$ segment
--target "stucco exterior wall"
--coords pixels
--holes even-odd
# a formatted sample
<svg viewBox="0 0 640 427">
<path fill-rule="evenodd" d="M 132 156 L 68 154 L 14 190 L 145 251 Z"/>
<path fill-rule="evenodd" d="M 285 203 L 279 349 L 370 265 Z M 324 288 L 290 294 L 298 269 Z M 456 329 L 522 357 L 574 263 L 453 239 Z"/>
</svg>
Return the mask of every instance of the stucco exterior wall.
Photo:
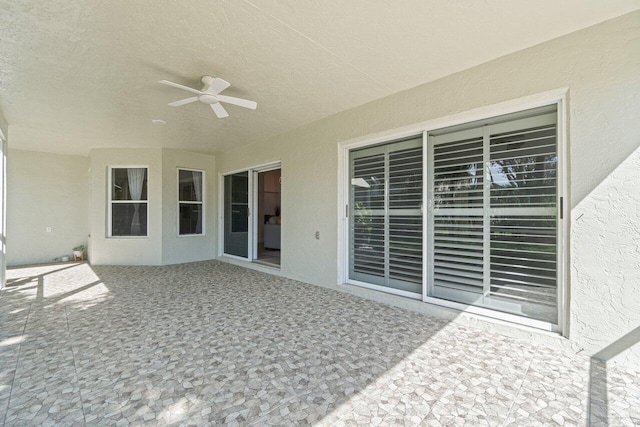
<svg viewBox="0 0 640 427">
<path fill-rule="evenodd" d="M 8 124 L 1 110 L 0 111 L 0 139 L 2 139 L 6 140 L 8 137 Z"/>
<path fill-rule="evenodd" d="M 11 149 L 8 152 L 7 179 L 7 264 L 11 266 L 52 261 L 55 258 L 65 255 L 72 256 L 72 248 L 88 241 L 88 158 L 83 156 L 63 155 Z M 47 227 L 51 227 L 51 232 L 47 232 Z"/>
<path fill-rule="evenodd" d="M 338 247 L 338 146 L 343 142 L 376 137 L 409 126 L 560 88 L 568 88 L 569 171 L 571 216 L 570 229 L 570 307 L 568 336 L 572 347 L 594 354 L 640 325 L 640 293 L 637 288 L 640 259 L 638 208 L 638 148 L 640 144 L 640 128 L 636 124 L 640 110 L 640 12 L 635 12 L 412 89 L 376 101 L 307 125 L 275 138 L 217 155 L 217 168 L 220 173 L 278 160 L 282 162 L 282 274 L 317 285 L 336 287 Z M 640 366 L 640 348 L 639 344 L 622 351 L 616 360 Z M 388 297 L 396 305 L 404 304 L 397 297 Z M 415 303 L 407 300 L 406 305 L 414 309 Z M 314 238 L 315 230 L 320 232 L 320 240 Z"/>
<path fill-rule="evenodd" d="M 97 149 L 90 152 L 91 165 L 90 240 L 90 260 L 94 264 L 155 265 L 197 261 L 215 258 L 215 232 L 216 228 L 215 191 L 215 157 L 181 150 L 147 148 L 133 149 L 112 148 L 114 149 Z M 145 166 L 149 167 L 148 176 L 149 212 L 148 237 L 136 238 L 107 238 L 108 180 L 108 166 L 116 167 Z M 177 237 L 177 171 L 178 167 L 205 170 L 205 201 L 206 211 L 204 236 Z"/>
<path fill-rule="evenodd" d="M 7 189 L 6 174 L 8 143 L 8 124 L 1 110 L 0 111 L 0 289 L 4 288 L 6 284 L 6 267 L 7 263 L 6 254 L 6 227 L 7 223 L 6 218 L 6 195 Z"/>
<path fill-rule="evenodd" d="M 162 252 L 163 264 L 170 264 L 211 259 L 215 258 L 216 206 L 216 194 L 215 157 L 213 156 L 179 150 L 163 149 L 163 167 L 162 171 L 163 187 L 163 227 Z M 205 172 L 204 193 L 205 214 L 204 223 L 204 236 L 178 236 L 177 223 L 177 211 L 178 207 L 177 194 L 177 168 L 197 169 Z"/>
<path fill-rule="evenodd" d="M 633 350 L 623 352 L 617 359 L 625 364 L 640 366 L 638 355 L 640 344 L 633 342 L 633 336 L 638 337 L 639 333 L 624 336 L 640 326 L 640 180 L 638 176 L 640 169 L 640 149 L 637 149 L 603 180 L 585 197 L 574 206 L 572 213 L 571 269 L 572 285 L 571 314 L 570 321 L 572 338 L 581 343 L 590 351 L 599 351 L 618 339 L 622 339 L 622 344 L 633 344 Z"/>
</svg>

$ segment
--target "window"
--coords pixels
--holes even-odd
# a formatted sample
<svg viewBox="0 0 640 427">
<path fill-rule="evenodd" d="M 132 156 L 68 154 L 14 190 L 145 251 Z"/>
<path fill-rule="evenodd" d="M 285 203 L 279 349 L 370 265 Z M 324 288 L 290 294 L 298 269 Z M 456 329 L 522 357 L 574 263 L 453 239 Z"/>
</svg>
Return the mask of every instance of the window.
<svg viewBox="0 0 640 427">
<path fill-rule="evenodd" d="M 114 237 L 146 237 L 148 233 L 148 169 L 144 167 L 137 168 L 110 168 L 110 183 L 109 236 Z"/>
<path fill-rule="evenodd" d="M 525 112 L 469 126 L 430 133 L 428 144 L 428 190 L 429 204 L 427 229 L 429 261 L 428 296 L 465 304 L 482 307 L 556 324 L 558 319 L 558 179 L 557 115 L 555 107 Z"/>
<path fill-rule="evenodd" d="M 204 200 L 203 198 L 204 172 L 195 170 L 178 169 L 178 234 L 182 236 L 185 235 L 202 235 L 204 227 Z"/>
</svg>

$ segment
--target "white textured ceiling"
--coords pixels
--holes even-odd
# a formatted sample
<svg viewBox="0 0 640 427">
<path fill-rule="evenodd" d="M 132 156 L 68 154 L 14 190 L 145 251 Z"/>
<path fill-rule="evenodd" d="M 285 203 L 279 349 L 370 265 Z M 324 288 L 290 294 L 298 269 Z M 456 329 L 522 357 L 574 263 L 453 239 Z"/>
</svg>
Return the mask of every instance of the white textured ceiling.
<svg viewBox="0 0 640 427">
<path fill-rule="evenodd" d="M 156 146 L 215 153 L 275 135 L 315 120 L 476 65 L 640 8 L 639 0 L 488 0 L 482 1 L 460 0 L 197 0 L 175 1 L 141 0 L 0 0 L 0 108 L 10 125 L 9 135 L 11 147 L 66 153 L 86 154 L 90 148 Z M 178 108 L 167 107 L 166 103 L 190 96 L 185 92 L 155 83 L 163 78 L 199 88 L 201 76 L 207 74 L 222 77 L 233 84 L 225 93 L 258 101 L 256 112 L 229 105 L 230 118 L 218 120 L 207 106 L 197 103 Z M 150 123 L 156 117 L 168 121 L 166 127 Z"/>
</svg>

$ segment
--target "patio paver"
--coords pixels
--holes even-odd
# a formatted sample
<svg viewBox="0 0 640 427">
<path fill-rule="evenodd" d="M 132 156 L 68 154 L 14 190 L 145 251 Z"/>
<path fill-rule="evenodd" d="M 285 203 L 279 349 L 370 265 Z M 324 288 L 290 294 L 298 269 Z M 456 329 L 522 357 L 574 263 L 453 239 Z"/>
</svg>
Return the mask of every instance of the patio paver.
<svg viewBox="0 0 640 427">
<path fill-rule="evenodd" d="M 0 294 L 0 414 L 5 425 L 310 425 L 546 425 L 640 425 L 640 373 L 636 370 L 594 363 L 586 357 L 463 326 L 348 295 L 216 261 L 171 266 L 151 267 L 62 264 L 9 269 L 7 290 Z"/>
</svg>

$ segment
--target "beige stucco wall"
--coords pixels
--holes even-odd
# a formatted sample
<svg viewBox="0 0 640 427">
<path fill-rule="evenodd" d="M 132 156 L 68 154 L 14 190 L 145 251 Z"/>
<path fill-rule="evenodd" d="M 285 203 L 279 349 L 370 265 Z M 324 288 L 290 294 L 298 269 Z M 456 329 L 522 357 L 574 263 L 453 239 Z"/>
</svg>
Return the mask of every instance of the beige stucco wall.
<svg viewBox="0 0 640 427">
<path fill-rule="evenodd" d="M 162 211 L 163 217 L 162 264 L 171 264 L 184 262 L 205 260 L 215 258 L 216 206 L 216 194 L 215 157 L 197 153 L 168 149 L 163 149 L 163 206 Z M 204 195 L 205 211 L 204 236 L 186 236 L 178 237 L 177 222 L 177 172 L 178 168 L 183 168 L 201 170 L 205 172 Z"/>
<path fill-rule="evenodd" d="M 6 267 L 7 263 L 6 250 L 6 173 L 6 159 L 8 148 L 8 124 L 1 110 L 0 111 L 0 289 L 4 288 L 6 281 Z"/>
<path fill-rule="evenodd" d="M 560 88 L 569 88 L 568 105 L 570 165 L 569 169 L 571 214 L 570 305 L 570 344 L 593 355 L 640 325 L 640 293 L 638 289 L 640 258 L 640 219 L 638 181 L 638 148 L 640 144 L 640 95 L 640 12 L 636 12 L 525 50 L 330 117 L 269 140 L 217 155 L 217 168 L 220 173 L 277 160 L 282 160 L 282 274 L 314 284 L 335 287 L 337 279 L 338 145 L 342 142 L 376 135 L 404 127 Z M 640 347 L 639 343 L 616 358 L 624 363 L 640 364 Z M 320 240 L 314 238 L 314 231 L 320 231 Z M 388 297 L 397 304 L 400 299 Z"/>
<path fill-rule="evenodd" d="M 89 241 L 89 258 L 93 264 L 162 265 L 162 198 L 163 194 L 162 183 L 162 149 L 151 148 L 143 149 L 118 149 L 92 149 L 89 156 L 91 168 L 90 182 Z M 117 167 L 148 166 L 148 237 L 135 237 L 115 238 L 107 237 L 108 166 Z"/>
<path fill-rule="evenodd" d="M 6 139 L 8 136 L 8 124 L 1 110 L 0 111 L 0 131 L 2 135 L 0 138 L 2 138 Z"/>
<path fill-rule="evenodd" d="M 8 151 L 7 180 L 7 262 L 8 266 L 45 262 L 64 255 L 71 256 L 73 247 L 87 243 L 88 217 L 88 173 L 89 163 L 87 157 L 55 154 L 11 149 Z M 51 227 L 51 232 L 46 231 L 47 227 Z"/>
<path fill-rule="evenodd" d="M 91 162 L 90 230 L 90 259 L 93 264 L 156 265 L 205 260 L 215 258 L 215 234 L 216 226 L 215 195 L 215 157 L 181 150 L 146 148 L 131 149 L 114 148 L 91 150 L 89 157 Z M 107 238 L 108 166 L 116 167 L 143 166 L 149 167 L 148 176 L 149 212 L 148 237 L 140 238 Z M 205 236 L 177 237 L 177 171 L 178 167 L 203 170 L 206 176 L 205 191 L 206 201 Z"/>
</svg>

